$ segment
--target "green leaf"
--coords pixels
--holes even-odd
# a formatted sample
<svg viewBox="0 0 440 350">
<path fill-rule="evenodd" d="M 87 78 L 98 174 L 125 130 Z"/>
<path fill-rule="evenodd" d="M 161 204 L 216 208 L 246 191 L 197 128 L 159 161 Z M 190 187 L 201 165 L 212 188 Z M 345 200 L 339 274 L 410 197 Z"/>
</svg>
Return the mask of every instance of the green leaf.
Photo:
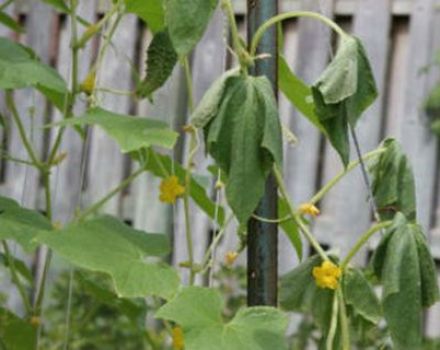
<svg viewBox="0 0 440 350">
<path fill-rule="evenodd" d="M 316 113 L 321 124 L 327 132 L 329 140 L 340 156 L 345 166 L 349 163 L 349 150 L 348 125 L 354 126 L 364 111 L 373 103 L 377 96 L 377 89 L 371 67 L 361 41 L 354 37 L 346 36 L 341 39 L 341 43 L 336 55 L 330 64 L 317 81 L 312 87 L 312 92 L 316 107 Z"/>
<path fill-rule="evenodd" d="M 36 340 L 36 329 L 31 326 L 31 324 L 20 318 L 4 308 L 0 307 L 0 348 L 7 350 L 28 350 L 33 348 Z"/>
<path fill-rule="evenodd" d="M 36 244 L 32 241 L 36 234 L 41 230 L 51 230 L 52 226 L 49 220 L 38 212 L 21 207 L 18 203 L 11 199 L 0 196 L 0 239 L 12 239 L 16 241 L 26 249 L 29 251 L 35 248 Z"/>
<path fill-rule="evenodd" d="M 440 137 L 440 119 L 439 119 L 435 121 L 431 124 L 431 128 L 434 133 Z"/>
<path fill-rule="evenodd" d="M 188 55 L 193 48 L 203 36 L 211 17 L 217 5 L 218 0 L 188 0 L 184 1 L 178 0 L 165 0 L 165 21 L 170 33 L 171 40 L 176 51 L 180 57 L 184 57 Z"/>
<path fill-rule="evenodd" d="M 317 128 L 326 136 L 327 132 L 321 124 L 318 117 L 315 112 L 315 107 L 311 88 L 307 85 L 291 71 L 284 56 L 279 55 L 278 65 L 279 87 L 282 92 L 297 109 Z"/>
<path fill-rule="evenodd" d="M 137 89 L 137 95 L 143 98 L 147 97 L 151 99 L 152 94 L 164 84 L 168 79 L 170 77 L 177 62 L 178 57 L 172 45 L 168 31 L 162 31 L 155 34 L 153 39 L 148 48 L 147 53 L 147 57 L 146 68 L 147 66 L 146 76 Z"/>
<path fill-rule="evenodd" d="M 79 117 L 66 119 L 53 125 L 60 125 L 64 126 L 73 125 L 97 125 L 103 128 L 108 134 L 111 137 L 117 141 L 123 153 L 127 153 L 152 146 L 157 146 L 169 149 L 173 148 L 177 139 L 178 134 L 169 128 L 167 124 L 161 121 L 140 117 L 136 117 L 114 113 L 97 107 L 89 110 L 83 115 Z"/>
<path fill-rule="evenodd" d="M 164 12 L 163 7 L 162 0 L 125 0 L 126 6 L 126 11 L 135 14 L 147 23 L 148 27 L 154 32 L 158 32 L 164 28 Z"/>
<path fill-rule="evenodd" d="M 229 78 L 233 76 L 237 76 L 239 71 L 236 69 L 232 69 L 222 74 L 211 86 L 204 95 L 200 102 L 194 111 L 191 117 L 191 123 L 194 127 L 199 128 L 203 128 L 217 115 L 224 93 Z"/>
<path fill-rule="evenodd" d="M 383 310 L 393 341 L 397 349 L 418 349 L 421 341 L 422 317 L 422 308 L 430 306 L 439 299 L 439 291 L 435 266 L 423 236 L 423 232 L 418 225 L 408 222 L 403 214 L 397 213 L 392 225 L 387 231 L 373 257 L 372 263 L 376 274 L 383 284 Z"/>
<path fill-rule="evenodd" d="M 229 204 L 240 223 L 246 222 L 259 203 L 264 191 L 265 181 L 275 163 L 280 166 L 282 162 L 282 143 L 281 129 L 275 100 L 270 82 L 264 77 L 241 76 L 237 77 L 229 77 L 217 114 L 205 128 L 205 137 L 208 152 L 228 177 L 226 185 L 226 195 Z"/>
<path fill-rule="evenodd" d="M 440 85 L 438 85 L 432 90 L 427 99 L 425 103 L 425 108 L 429 116 L 433 118 L 439 118 L 440 116 Z"/>
<path fill-rule="evenodd" d="M 40 233 L 36 238 L 37 241 L 47 245 L 62 257 L 78 267 L 88 270 L 105 273 L 113 278 L 115 290 L 119 297 L 144 297 L 148 295 L 156 295 L 166 299 L 172 297 L 176 291 L 179 284 L 177 273 L 169 266 L 159 263 L 149 263 L 145 261 L 146 257 L 166 254 L 169 248 L 168 239 L 165 235 L 151 234 L 132 229 L 115 218 L 104 216 L 99 218 L 68 226 L 60 231 Z"/>
<path fill-rule="evenodd" d="M 382 314 L 380 302 L 372 287 L 365 277 L 361 270 L 353 268 L 349 268 L 344 271 L 343 280 L 344 299 L 346 304 L 350 305 L 354 312 L 373 324 L 377 324 L 381 320 Z"/>
<path fill-rule="evenodd" d="M 19 89 L 33 86 L 46 96 L 56 107 L 61 108 L 63 104 L 64 98 L 68 91 L 65 81 L 62 78 L 54 69 L 40 62 L 32 50 L 3 37 L 0 37 L 0 89 Z"/>
<path fill-rule="evenodd" d="M 291 217 L 289 220 L 283 221 L 280 224 L 281 227 L 286 234 L 295 249 L 296 253 L 300 261 L 302 258 L 302 253 L 303 255 L 301 236 L 297 225 L 295 221 Z M 283 198 L 279 198 L 278 203 L 278 215 L 280 219 L 283 219 L 289 215 L 290 215 L 290 211 L 288 209 L 287 201 Z"/>
<path fill-rule="evenodd" d="M 50 5 L 59 11 L 63 13 L 69 13 L 70 11 L 70 10 L 67 6 L 64 0 L 44 0 L 42 1 Z"/>
<path fill-rule="evenodd" d="M 383 142 L 383 146 L 386 150 L 369 169 L 372 175 L 372 191 L 382 219 L 387 220 L 392 219 L 396 212 L 402 212 L 410 221 L 415 221 L 416 217 L 416 204 L 415 185 L 413 173 L 408 159 L 402 150 L 398 142 L 393 139 L 388 139 Z"/>
<path fill-rule="evenodd" d="M 23 33 L 24 32 L 24 28 L 12 18 L 12 17 L 5 13 L 1 11 L 0 12 L 0 23 L 4 25 L 15 32 L 19 33 Z"/>
<path fill-rule="evenodd" d="M 179 163 L 172 160 L 169 156 L 160 154 L 151 149 L 149 149 L 144 152 L 134 152 L 131 154 L 132 158 L 140 162 L 141 165 L 145 170 L 150 172 L 156 176 L 161 178 L 165 178 L 167 174 L 173 174 L 178 177 L 180 183 L 184 185 L 186 176 L 186 171 Z M 190 196 L 194 201 L 211 219 L 215 219 L 217 213 L 217 220 L 220 226 L 223 225 L 225 218 L 224 208 L 220 205 L 217 212 L 215 202 L 211 200 L 203 186 L 197 182 L 193 174 L 190 184 Z"/>
<path fill-rule="evenodd" d="M 32 273 L 25 263 L 21 260 L 14 257 L 10 256 L 10 259 L 12 259 L 12 263 L 16 272 L 22 277 L 29 283 L 32 284 L 33 282 L 33 278 Z M 1 253 L 0 254 L 0 264 L 2 264 L 6 267 L 10 267 L 9 260 L 5 254 Z"/>
<path fill-rule="evenodd" d="M 188 287 L 183 289 L 170 301 L 158 310 L 156 317 L 176 322 L 181 326 L 184 332 L 185 350 L 260 350 L 275 349 L 280 350 L 287 349 L 284 337 L 284 333 L 287 326 L 287 317 L 278 310 L 270 307 L 254 307 L 241 309 L 230 322 L 224 324 L 221 315 L 224 306 L 222 298 L 216 290 L 197 287 Z"/>
</svg>

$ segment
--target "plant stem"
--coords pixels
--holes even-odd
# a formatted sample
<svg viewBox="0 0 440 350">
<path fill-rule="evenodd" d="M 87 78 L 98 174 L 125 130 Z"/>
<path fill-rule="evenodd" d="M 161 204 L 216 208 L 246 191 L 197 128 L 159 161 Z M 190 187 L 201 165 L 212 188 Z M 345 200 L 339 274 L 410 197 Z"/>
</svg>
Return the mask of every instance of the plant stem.
<svg viewBox="0 0 440 350">
<path fill-rule="evenodd" d="M 136 178 L 144 172 L 144 168 L 140 168 L 134 172 L 113 189 L 106 195 L 104 197 L 88 208 L 79 216 L 78 215 L 77 221 L 82 221 L 88 216 L 94 213 L 98 210 L 114 196 L 127 186 Z"/>
<path fill-rule="evenodd" d="M 27 314 L 30 315 L 32 312 L 32 307 L 27 294 L 24 286 L 21 282 L 20 278 L 17 273 L 15 266 L 14 260 L 10 252 L 7 242 L 4 240 L 2 240 L 2 244 L 6 259 L 7 262 L 11 272 L 12 281 L 16 286 L 19 292 L 21 297 Z"/>
<path fill-rule="evenodd" d="M 1 5 L 0 6 L 0 11 L 2 11 L 6 8 L 15 1 L 13 0 L 7 0 L 6 2 Z"/>
<path fill-rule="evenodd" d="M 7 155 L 0 151 L 0 157 L 3 159 L 17 163 L 26 165 L 30 166 L 35 167 L 35 165 L 33 162 L 17 158 Z"/>
<path fill-rule="evenodd" d="M 290 201 L 286 187 L 281 173 L 277 166 L 274 166 L 274 173 L 278 184 L 279 190 L 282 196 L 285 200 L 287 204 L 288 210 L 291 217 L 297 224 L 303 233 L 306 238 L 314 248 L 319 255 L 320 255 L 323 260 L 329 260 L 327 255 L 319 243 L 314 237 L 307 227 L 303 222 L 301 218 L 295 211 Z"/>
<path fill-rule="evenodd" d="M 350 350 L 350 338 L 349 327 L 346 308 L 345 305 L 343 294 L 341 287 L 339 287 L 336 291 L 339 303 L 339 317 L 341 326 L 342 342 L 342 349 L 340 350 Z"/>
<path fill-rule="evenodd" d="M 350 251 L 341 264 L 341 269 L 343 269 L 347 267 L 347 266 L 351 260 L 371 237 L 377 232 L 385 228 L 389 227 L 392 223 L 391 221 L 386 221 L 377 224 L 371 227 L 364 233 L 361 236 L 357 242 L 354 246 Z"/>
<path fill-rule="evenodd" d="M 250 53 L 251 57 L 254 57 L 259 43 L 267 29 L 273 25 L 284 20 L 299 17 L 306 17 L 318 20 L 322 22 L 331 28 L 336 32 L 342 37 L 346 37 L 348 35 L 343 29 L 330 19 L 320 14 L 315 12 L 303 11 L 294 11 L 290 12 L 287 12 L 273 17 L 261 25 L 256 32 L 253 38 L 250 49 Z"/>
<path fill-rule="evenodd" d="M 326 350 L 333 350 L 333 345 L 336 332 L 337 328 L 338 314 L 338 299 L 336 291 L 335 291 L 333 296 L 332 311 L 331 319 L 330 324 L 329 330 L 326 341 Z"/>
<path fill-rule="evenodd" d="M 192 77 L 188 60 L 185 56 L 183 63 L 185 74 L 185 78 L 187 90 L 188 102 L 188 108 L 191 114 L 193 112 L 194 108 L 193 90 Z"/>
<path fill-rule="evenodd" d="M 360 158 L 349 163 L 345 169 L 332 179 L 317 192 L 307 203 L 315 204 L 321 200 L 344 176 L 351 171 L 360 164 Z M 385 152 L 385 148 L 380 148 L 367 153 L 362 158 L 363 161 L 367 161 L 380 155 Z"/>
<path fill-rule="evenodd" d="M 38 159 L 33 148 L 33 147 L 26 134 L 25 128 L 18 113 L 13 96 L 12 91 L 6 91 L 6 102 L 7 106 L 11 113 L 15 123 L 16 123 L 19 133 L 20 137 L 27 152 L 34 166 L 40 169 L 40 170 L 44 168 L 44 166 Z"/>
</svg>

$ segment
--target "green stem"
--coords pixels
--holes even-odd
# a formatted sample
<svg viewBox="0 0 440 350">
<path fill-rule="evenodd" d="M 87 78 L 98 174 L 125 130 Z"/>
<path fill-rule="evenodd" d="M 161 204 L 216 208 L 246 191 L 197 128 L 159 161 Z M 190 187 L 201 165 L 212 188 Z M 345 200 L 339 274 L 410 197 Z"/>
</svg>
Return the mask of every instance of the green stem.
<svg viewBox="0 0 440 350">
<path fill-rule="evenodd" d="M 251 57 L 255 56 L 257 49 L 259 43 L 267 29 L 273 25 L 284 20 L 299 17 L 306 17 L 318 20 L 322 22 L 331 28 L 336 32 L 342 37 L 344 37 L 348 35 L 343 29 L 330 19 L 320 14 L 315 12 L 303 11 L 291 11 L 293 12 L 288 12 L 275 16 L 268 20 L 260 26 L 254 35 L 251 45 L 250 49 L 250 53 Z"/>
<path fill-rule="evenodd" d="M 319 255 L 320 255 L 323 260 L 329 260 L 327 255 L 319 243 L 314 237 L 307 227 L 303 222 L 301 218 L 295 211 L 290 201 L 286 187 L 281 173 L 277 166 L 274 166 L 274 173 L 278 184 L 279 190 L 282 196 L 285 200 L 287 204 L 288 210 L 291 217 L 297 224 L 300 229 L 303 233 L 306 238 L 314 248 Z"/>
<path fill-rule="evenodd" d="M 188 106 L 190 113 L 192 113 L 194 109 L 193 90 L 192 77 L 188 59 L 185 56 L 183 63 L 185 74 L 185 78 L 187 90 L 188 102 Z"/>
<path fill-rule="evenodd" d="M 6 2 L 1 5 L 0 6 L 0 11 L 2 11 L 6 8 L 12 3 L 13 3 L 14 0 L 7 0 Z"/>
<path fill-rule="evenodd" d="M 7 106 L 10 111 L 19 131 L 20 137 L 27 152 L 34 166 L 40 169 L 44 169 L 44 165 L 38 160 L 32 145 L 26 134 L 25 128 L 18 113 L 13 96 L 12 91 L 6 91 L 6 102 Z"/>
<path fill-rule="evenodd" d="M 32 312 L 32 308 L 31 303 L 30 303 L 28 294 L 27 294 L 24 286 L 21 282 L 20 278 L 15 268 L 15 265 L 14 260 L 10 252 L 7 242 L 4 240 L 2 240 L 3 249 L 5 253 L 6 260 L 10 269 L 13 283 L 15 284 L 19 292 L 21 297 L 27 314 L 30 315 Z"/>
<path fill-rule="evenodd" d="M 35 165 L 33 162 L 17 158 L 7 155 L 0 151 L 0 157 L 3 159 L 17 163 L 30 166 L 35 167 Z"/>
<path fill-rule="evenodd" d="M 120 191 L 126 187 L 135 179 L 145 171 L 142 167 L 134 172 L 113 189 L 106 195 L 104 197 L 88 208 L 79 216 L 78 215 L 77 221 L 82 221 L 88 216 L 94 213 L 98 210 L 114 196 L 120 192 Z"/>
<path fill-rule="evenodd" d="M 335 291 L 333 296 L 332 311 L 330 325 L 326 341 L 326 350 L 333 350 L 333 346 L 334 340 L 336 334 L 338 317 L 338 299 L 336 291 Z"/>
<path fill-rule="evenodd" d="M 341 287 L 339 287 L 336 292 L 338 297 L 340 311 L 339 312 L 339 317 L 341 326 L 342 344 L 342 349 L 340 350 L 350 350 L 350 337 L 348 319 L 347 315 L 347 311 L 345 305 L 343 294 Z"/>
<path fill-rule="evenodd" d="M 389 227 L 392 223 L 391 221 L 386 221 L 377 224 L 371 227 L 364 233 L 361 236 L 357 242 L 349 252 L 341 264 L 341 269 L 345 269 L 348 265 L 349 263 L 352 259 L 358 252 L 368 241 L 375 233 L 385 228 Z"/>
<path fill-rule="evenodd" d="M 315 204 L 321 200 L 341 179 L 356 167 L 360 164 L 360 160 L 358 159 L 349 163 L 349 164 L 345 169 L 332 179 L 317 192 L 307 203 Z M 380 148 L 370 152 L 366 154 L 362 157 L 362 161 L 367 161 L 380 155 L 385 152 L 385 148 Z"/>
</svg>

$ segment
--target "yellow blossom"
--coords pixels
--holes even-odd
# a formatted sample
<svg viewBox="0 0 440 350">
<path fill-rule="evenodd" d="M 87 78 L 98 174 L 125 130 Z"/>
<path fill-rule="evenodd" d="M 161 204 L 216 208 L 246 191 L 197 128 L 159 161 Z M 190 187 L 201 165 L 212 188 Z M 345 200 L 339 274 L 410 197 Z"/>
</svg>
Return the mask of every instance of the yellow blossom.
<svg viewBox="0 0 440 350">
<path fill-rule="evenodd" d="M 40 318 L 36 316 L 32 316 L 29 321 L 32 326 L 36 328 L 40 326 L 41 324 L 41 320 Z"/>
<path fill-rule="evenodd" d="M 94 89 L 95 89 L 96 77 L 96 73 L 93 69 L 92 71 L 90 71 L 84 80 L 80 85 L 80 91 L 86 93 L 84 94 L 90 95 L 92 94 Z"/>
<path fill-rule="evenodd" d="M 322 288 L 336 289 L 338 286 L 339 279 L 342 273 L 341 269 L 336 265 L 330 261 L 325 261 L 318 267 L 314 267 L 312 273 L 317 285 Z"/>
<path fill-rule="evenodd" d="M 320 214 L 320 211 L 316 206 L 311 203 L 302 203 L 299 208 L 299 212 L 302 214 L 308 214 L 315 217 Z"/>
<path fill-rule="evenodd" d="M 173 349 L 176 350 L 183 350 L 184 346 L 184 337 L 183 332 L 181 327 L 175 326 L 172 331 L 172 335 Z"/>
<path fill-rule="evenodd" d="M 179 184 L 179 179 L 175 176 L 171 176 L 162 180 L 161 184 L 160 185 L 160 198 L 159 196 L 160 201 L 164 202 L 165 203 L 175 203 L 177 198 L 178 197 L 184 194 L 185 190 L 185 188 Z"/>
<path fill-rule="evenodd" d="M 228 251 L 225 255 L 225 261 L 226 265 L 231 266 L 233 265 L 237 258 L 239 254 L 235 251 Z"/>
</svg>

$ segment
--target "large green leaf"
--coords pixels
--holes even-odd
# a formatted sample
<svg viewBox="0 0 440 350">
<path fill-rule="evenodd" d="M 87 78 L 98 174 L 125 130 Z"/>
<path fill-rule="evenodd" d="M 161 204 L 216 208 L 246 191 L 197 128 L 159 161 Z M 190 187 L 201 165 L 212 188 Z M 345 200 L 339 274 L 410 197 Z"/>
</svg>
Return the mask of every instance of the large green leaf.
<svg viewBox="0 0 440 350">
<path fill-rule="evenodd" d="M 140 162 L 142 167 L 156 176 L 162 178 L 166 176 L 164 170 L 169 174 L 173 174 L 178 177 L 179 181 L 181 184 L 185 183 L 186 171 L 179 163 L 172 160 L 169 156 L 160 154 L 150 148 L 144 152 L 133 152 L 131 155 L 134 159 Z M 215 202 L 211 200 L 203 186 L 197 181 L 193 175 L 190 182 L 190 196 L 194 201 L 211 219 L 215 219 L 217 214 L 217 220 L 220 226 L 223 224 L 225 218 L 224 207 L 219 206 L 217 211 Z"/>
<path fill-rule="evenodd" d="M 93 271 L 106 273 L 112 277 L 117 294 L 121 297 L 143 297 L 149 295 L 155 295 L 165 298 L 170 298 L 176 291 L 179 284 L 177 273 L 169 266 L 159 263 L 149 263 L 145 261 L 146 257 L 167 254 L 169 247 L 166 235 L 150 234 L 133 229 L 114 218 L 105 216 L 88 221 L 71 225 L 60 231 L 52 232 L 42 232 L 35 238 L 38 242 L 46 244 L 62 257 L 78 267 Z"/>
<path fill-rule="evenodd" d="M 373 266 L 376 274 L 380 279 L 383 285 L 383 310 L 394 343 L 397 349 L 415 349 L 420 348 L 422 323 L 422 308 L 430 306 L 439 299 L 439 292 L 437 281 L 436 269 L 425 240 L 421 229 L 418 225 L 408 222 L 403 214 L 397 213 L 392 225 L 387 231 L 373 257 Z"/>
<path fill-rule="evenodd" d="M 18 203 L 11 199 L 4 197 L 0 197 L 0 239 L 12 239 L 16 241 L 27 250 L 35 248 L 36 244 L 32 241 L 36 234 L 41 230 L 52 230 L 52 225 L 48 219 L 36 211 L 21 207 Z"/>
<path fill-rule="evenodd" d="M 141 97 L 147 97 L 151 99 L 151 95 L 165 83 L 172 73 L 178 58 L 170 39 L 168 31 L 166 30 L 155 34 L 153 39 L 148 48 L 147 53 L 147 57 L 146 68 L 147 66 L 146 76 L 137 89 L 137 94 Z"/>
<path fill-rule="evenodd" d="M 371 323 L 376 324 L 380 321 L 382 314 L 380 302 L 371 285 L 365 277 L 361 270 L 353 268 L 348 268 L 344 271 L 343 280 L 343 285 L 344 297 L 346 304 L 350 305 L 355 314 L 359 315 Z"/>
<path fill-rule="evenodd" d="M 280 350 L 287 349 L 284 337 L 284 333 L 287 326 L 287 317 L 278 310 L 270 307 L 254 307 L 241 309 L 230 322 L 226 323 L 222 320 L 223 300 L 219 293 L 215 290 L 197 287 L 190 287 L 183 289 L 157 312 L 156 317 L 176 322 L 183 328 L 184 334 L 185 350 L 260 350 L 275 349 Z"/>
<path fill-rule="evenodd" d="M 24 28 L 10 16 L 7 13 L 0 11 L 0 23 L 4 25 L 10 29 L 14 31 L 19 33 L 23 33 L 24 32 Z"/>
<path fill-rule="evenodd" d="M 30 323 L 23 320 L 9 311 L 1 307 L 0 308 L 0 348 L 7 350 L 28 350 L 34 348 L 36 337 L 36 330 Z"/>
<path fill-rule="evenodd" d="M 164 25 L 164 14 L 162 0 L 125 0 L 127 12 L 134 13 L 147 23 L 148 27 L 154 32 L 157 32 L 163 29 Z"/>
<path fill-rule="evenodd" d="M 265 181 L 275 162 L 280 166 L 282 162 L 282 150 L 281 129 L 275 100 L 270 83 L 265 77 L 239 76 L 232 76 L 227 81 L 223 96 L 216 115 L 205 128 L 205 137 L 208 152 L 227 175 L 226 192 L 227 200 L 238 220 L 242 223 L 246 222 L 257 206 L 264 192 Z"/>
<path fill-rule="evenodd" d="M 373 177 L 372 188 L 374 197 L 382 218 L 387 220 L 393 218 L 396 212 L 401 212 L 410 220 L 414 221 L 416 218 L 416 201 L 414 177 L 412 171 L 409 161 L 396 140 L 392 139 L 388 139 L 383 142 L 383 146 L 386 150 L 370 168 Z"/>
<path fill-rule="evenodd" d="M 97 125 L 103 128 L 107 132 L 109 136 L 116 140 L 120 146 L 123 153 L 127 153 L 152 146 L 157 146 L 171 149 L 175 144 L 178 134 L 169 128 L 168 124 L 161 121 L 141 117 L 137 117 L 119 114 L 99 108 L 92 108 L 83 115 L 79 117 L 66 119 L 55 124 L 64 126 L 73 125 Z"/>
<path fill-rule="evenodd" d="M 330 64 L 313 86 L 312 91 L 316 107 L 316 113 L 321 124 L 327 132 L 329 140 L 340 156 L 344 164 L 347 165 L 349 161 L 349 150 L 348 125 L 354 126 L 361 115 L 374 101 L 377 96 L 377 90 L 373 74 L 366 54 L 362 44 L 359 39 L 350 36 L 346 36 L 341 39 L 341 43 L 336 55 Z"/>
<path fill-rule="evenodd" d="M 290 219 L 282 221 L 280 224 L 280 226 L 287 236 L 295 249 L 300 261 L 303 253 L 301 237 L 299 229 L 294 219 L 290 218 Z M 288 209 L 288 204 L 284 198 L 280 198 L 278 201 L 278 215 L 280 219 L 285 219 L 291 213 Z"/>
<path fill-rule="evenodd" d="M 322 132 L 326 135 L 326 131 L 320 122 L 315 112 L 315 107 L 311 88 L 307 85 L 291 71 L 283 55 L 279 55 L 278 66 L 279 88 L 289 100 L 310 122 Z"/>
<path fill-rule="evenodd" d="M 3 37 L 0 37 L 0 89 L 19 89 L 33 86 L 38 89 L 53 103 L 59 108 L 63 106 L 64 97 L 68 92 L 66 84 L 59 74 L 52 68 L 40 62 L 33 52 L 28 48 L 14 42 Z"/>
<path fill-rule="evenodd" d="M 165 21 L 170 33 L 171 40 L 176 51 L 180 57 L 183 57 L 189 54 L 189 53 L 202 37 L 213 13 L 217 5 L 218 0 L 188 0 L 184 1 L 178 0 L 165 0 Z"/>
</svg>

